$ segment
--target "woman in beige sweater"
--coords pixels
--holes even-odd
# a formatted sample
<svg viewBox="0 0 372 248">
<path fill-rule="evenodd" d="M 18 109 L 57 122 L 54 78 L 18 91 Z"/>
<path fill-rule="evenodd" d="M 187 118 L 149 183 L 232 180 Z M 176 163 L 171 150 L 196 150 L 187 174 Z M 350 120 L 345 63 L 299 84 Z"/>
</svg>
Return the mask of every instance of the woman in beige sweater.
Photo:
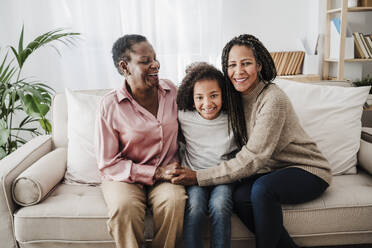
<svg viewBox="0 0 372 248">
<path fill-rule="evenodd" d="M 194 171 L 185 168 L 168 171 L 174 176 L 172 183 L 190 185 L 197 184 L 201 186 L 222 184 L 238 181 L 234 193 L 235 210 L 243 222 L 256 236 L 256 247 L 264 248 L 285 247 L 297 247 L 284 227 L 281 204 L 295 204 L 313 200 L 322 194 L 331 183 L 331 173 L 329 163 L 312 140 L 303 129 L 293 108 L 287 96 L 281 89 L 271 82 L 276 76 L 275 66 L 269 52 L 257 38 L 251 35 L 244 34 L 234 38 L 227 43 L 223 50 L 222 59 L 222 68 L 227 80 L 226 86 L 229 120 L 229 130 L 232 130 L 239 148 L 234 158 L 223 162 L 218 166 L 202 170 Z"/>
</svg>

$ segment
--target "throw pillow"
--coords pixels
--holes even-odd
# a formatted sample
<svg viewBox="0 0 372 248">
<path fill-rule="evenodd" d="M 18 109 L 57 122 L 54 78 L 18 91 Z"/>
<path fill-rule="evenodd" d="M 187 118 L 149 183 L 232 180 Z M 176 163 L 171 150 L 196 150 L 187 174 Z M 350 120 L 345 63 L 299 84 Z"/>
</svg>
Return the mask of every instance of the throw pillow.
<svg viewBox="0 0 372 248">
<path fill-rule="evenodd" d="M 66 88 L 65 92 L 67 97 L 68 121 L 67 127 L 68 133 L 68 145 L 67 168 L 65 176 L 65 183 L 77 183 L 97 185 L 101 182 L 97 163 L 95 153 L 95 132 L 96 114 L 98 109 L 99 103 L 103 96 L 75 92 Z"/>
<path fill-rule="evenodd" d="M 308 134 L 317 144 L 319 148 L 330 163 L 333 175 L 352 174 L 356 174 L 357 155 L 360 145 L 362 107 L 366 100 L 369 92 L 370 87 L 350 87 L 332 86 L 303 83 L 281 79 L 276 79 L 274 82 L 287 94 L 298 116 L 303 127 Z"/>
<path fill-rule="evenodd" d="M 66 148 L 59 148 L 42 157 L 33 164 L 19 175 L 13 182 L 12 188 L 12 192 L 13 200 L 18 204 L 22 206 L 28 206 L 36 204 L 43 200 L 54 187 L 60 182 L 64 175 L 66 168 Z"/>
</svg>

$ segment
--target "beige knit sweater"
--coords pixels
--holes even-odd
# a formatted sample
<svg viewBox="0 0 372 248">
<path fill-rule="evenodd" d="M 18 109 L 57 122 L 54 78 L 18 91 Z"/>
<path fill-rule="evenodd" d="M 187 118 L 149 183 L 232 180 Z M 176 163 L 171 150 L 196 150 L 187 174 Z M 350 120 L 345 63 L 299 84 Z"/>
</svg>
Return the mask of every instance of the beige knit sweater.
<svg viewBox="0 0 372 248">
<path fill-rule="evenodd" d="M 315 144 L 302 127 L 290 101 L 285 93 L 275 84 L 271 84 L 266 87 L 264 83 L 260 82 L 253 91 L 247 95 L 243 95 L 243 101 L 247 128 L 248 140 L 247 144 L 238 152 L 235 158 L 223 162 L 218 166 L 196 171 L 199 186 L 214 185 L 228 183 L 251 176 L 252 174 L 270 171 L 292 166 L 300 168 L 320 177 L 330 185 L 332 177 L 329 164 L 327 160 L 319 150 Z"/>
</svg>

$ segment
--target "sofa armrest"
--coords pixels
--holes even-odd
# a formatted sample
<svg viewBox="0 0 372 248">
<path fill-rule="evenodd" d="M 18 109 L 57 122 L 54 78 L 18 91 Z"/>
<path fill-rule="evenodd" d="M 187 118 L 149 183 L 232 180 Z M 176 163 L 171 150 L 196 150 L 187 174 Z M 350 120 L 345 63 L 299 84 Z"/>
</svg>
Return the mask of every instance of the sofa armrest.
<svg viewBox="0 0 372 248">
<path fill-rule="evenodd" d="M 372 128 L 368 128 L 364 127 L 362 130 L 360 148 L 358 153 L 358 157 L 359 165 L 371 174 L 372 174 Z"/>
<path fill-rule="evenodd" d="M 0 217 L 1 221 L 0 230 L 0 242 L 2 247 L 17 247 L 17 245 L 13 233 L 13 214 L 16 208 L 16 206 L 12 200 L 11 187 L 15 178 L 37 160 L 52 150 L 52 138 L 48 135 L 42 135 L 34 138 L 12 153 L 4 158 L 0 162 Z"/>
<path fill-rule="evenodd" d="M 37 204 L 41 201 L 44 200 L 55 187 L 63 178 L 66 170 L 67 152 L 65 148 L 57 148 L 42 157 L 23 172 L 13 181 L 12 194 L 13 201 L 22 206 L 28 206 Z"/>
</svg>

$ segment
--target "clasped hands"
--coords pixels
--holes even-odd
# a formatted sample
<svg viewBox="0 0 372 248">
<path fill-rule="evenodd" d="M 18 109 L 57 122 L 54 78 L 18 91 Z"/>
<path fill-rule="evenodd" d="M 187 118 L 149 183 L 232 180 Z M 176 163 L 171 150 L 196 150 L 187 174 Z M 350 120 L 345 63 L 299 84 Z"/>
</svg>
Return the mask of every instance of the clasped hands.
<svg viewBox="0 0 372 248">
<path fill-rule="evenodd" d="M 163 166 L 159 166 L 156 170 L 155 175 L 155 180 L 158 181 L 168 181 L 174 184 L 187 185 L 196 185 L 197 181 L 196 172 L 188 168 L 184 167 L 182 167 L 178 162 L 174 162 Z"/>
</svg>

